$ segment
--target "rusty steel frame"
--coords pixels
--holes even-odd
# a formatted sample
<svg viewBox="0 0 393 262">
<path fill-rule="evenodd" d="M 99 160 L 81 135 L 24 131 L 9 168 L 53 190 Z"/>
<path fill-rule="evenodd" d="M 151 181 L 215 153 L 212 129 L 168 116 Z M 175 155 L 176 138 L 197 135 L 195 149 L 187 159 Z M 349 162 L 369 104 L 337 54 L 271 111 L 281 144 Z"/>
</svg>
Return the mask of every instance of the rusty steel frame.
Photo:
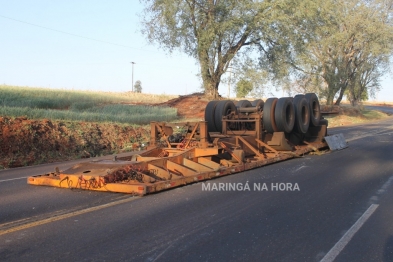
<svg viewBox="0 0 393 262">
<path fill-rule="evenodd" d="M 150 149 L 138 155 L 134 155 L 130 157 L 116 158 L 112 161 L 106 160 L 79 164 L 64 171 L 57 170 L 52 173 L 27 177 L 27 183 L 33 185 L 41 185 L 75 189 L 81 189 L 142 195 L 157 192 L 184 185 L 244 171 L 296 157 L 328 147 L 322 139 L 313 142 L 307 141 L 301 145 L 296 145 L 292 151 L 280 151 L 269 145 L 267 141 L 262 139 L 262 132 L 259 115 L 254 119 L 258 123 L 253 135 L 246 136 L 223 134 L 219 137 L 214 138 L 212 143 L 208 142 L 207 122 L 203 121 L 195 123 L 186 123 L 191 131 L 185 138 L 184 147 L 178 147 L 178 143 L 170 143 L 168 138 L 171 131 L 168 124 L 155 122 L 151 123 Z M 158 136 L 164 140 L 167 147 L 161 148 L 157 142 Z M 233 151 L 237 150 L 244 151 L 244 161 Z M 200 138 L 195 138 L 198 132 Z M 189 143 L 192 139 L 196 143 Z M 223 121 L 223 127 L 227 122 Z M 255 131 L 259 134 L 255 137 Z"/>
</svg>

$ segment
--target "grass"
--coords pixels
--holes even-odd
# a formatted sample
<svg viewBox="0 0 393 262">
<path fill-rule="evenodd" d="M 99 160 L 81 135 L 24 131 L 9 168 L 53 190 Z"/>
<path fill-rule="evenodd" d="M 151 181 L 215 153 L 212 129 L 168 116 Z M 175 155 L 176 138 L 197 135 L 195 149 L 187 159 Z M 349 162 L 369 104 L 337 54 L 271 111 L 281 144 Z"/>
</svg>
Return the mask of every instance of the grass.
<svg viewBox="0 0 393 262">
<path fill-rule="evenodd" d="M 370 121 L 382 119 L 388 117 L 389 115 L 383 112 L 376 110 L 367 110 L 362 107 L 356 108 L 346 105 L 341 106 L 343 112 L 337 115 L 329 115 L 324 117 L 329 121 L 329 127 L 344 126 L 348 125 L 359 124 Z"/>
<path fill-rule="evenodd" d="M 68 109 L 72 104 L 77 103 L 81 104 L 90 103 L 98 104 L 101 103 L 117 103 L 121 102 L 130 103 L 142 103 L 151 104 L 164 102 L 170 99 L 178 97 L 179 96 L 167 95 L 163 94 L 161 95 L 137 93 L 128 92 L 124 93 L 105 92 L 89 91 L 69 90 L 52 89 L 44 88 L 20 87 L 16 86 L 0 85 L 0 106 L 22 106 L 44 108 Z"/>
<path fill-rule="evenodd" d="M 83 91 L 74 91 L 39 88 L 20 87 L 0 85 L 0 115 L 4 116 L 15 117 L 25 116 L 31 119 L 45 119 L 95 122 L 113 122 L 133 124 L 147 124 L 151 121 L 173 121 L 177 119 L 177 109 L 166 107 L 158 107 L 142 105 L 129 105 L 132 103 L 143 103 L 152 104 L 167 101 L 175 96 L 161 95 L 156 95 L 129 93 L 114 93 Z"/>
<path fill-rule="evenodd" d="M 380 111 L 374 110 L 362 110 L 362 114 L 366 117 L 364 118 L 371 119 L 371 120 L 384 118 L 388 115 L 387 114 Z"/>
</svg>

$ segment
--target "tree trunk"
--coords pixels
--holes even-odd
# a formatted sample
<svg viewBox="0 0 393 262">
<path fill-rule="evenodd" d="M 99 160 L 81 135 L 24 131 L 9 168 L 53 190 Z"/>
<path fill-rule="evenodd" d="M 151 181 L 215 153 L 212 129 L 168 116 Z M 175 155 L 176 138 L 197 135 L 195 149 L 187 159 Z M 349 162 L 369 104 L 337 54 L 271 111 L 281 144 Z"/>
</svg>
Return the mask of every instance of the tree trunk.
<svg viewBox="0 0 393 262">
<path fill-rule="evenodd" d="M 338 98 L 335 103 L 335 105 L 340 105 L 341 102 L 345 91 L 347 89 L 343 87 L 342 87 L 340 91 L 339 97 Z"/>
<path fill-rule="evenodd" d="M 216 85 L 209 79 L 205 79 L 207 80 L 203 80 L 205 92 L 205 95 L 210 98 L 215 99 L 218 97 L 218 88 L 216 88 Z"/>
<path fill-rule="evenodd" d="M 335 93 L 330 89 L 329 88 L 328 92 L 326 104 L 329 105 L 333 105 L 333 101 Z"/>
<path fill-rule="evenodd" d="M 199 54 L 199 59 L 201 70 L 201 75 L 205 94 L 208 98 L 215 99 L 218 97 L 218 85 L 217 81 L 214 80 L 216 79 L 220 79 L 220 77 L 217 78 L 214 71 L 212 73 L 210 70 L 208 64 L 209 66 L 209 60 L 207 55 L 205 54 L 208 52 L 202 52 L 202 50 Z"/>
</svg>

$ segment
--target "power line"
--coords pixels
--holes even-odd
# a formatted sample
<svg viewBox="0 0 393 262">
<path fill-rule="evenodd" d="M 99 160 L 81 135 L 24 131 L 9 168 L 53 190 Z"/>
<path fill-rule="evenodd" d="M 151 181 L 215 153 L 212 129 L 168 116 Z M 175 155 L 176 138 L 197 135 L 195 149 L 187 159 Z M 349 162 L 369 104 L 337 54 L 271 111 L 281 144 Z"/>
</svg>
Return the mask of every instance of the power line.
<svg viewBox="0 0 393 262">
<path fill-rule="evenodd" d="M 76 34 L 67 32 L 60 30 L 47 27 L 39 25 L 24 21 L 1 15 L 0 13 L 0 17 L 14 21 L 32 26 L 38 27 L 44 29 L 68 35 L 85 39 L 102 43 L 113 45 L 121 47 L 133 49 L 148 52 L 159 53 L 159 52 L 147 50 L 142 49 L 129 46 L 115 43 L 110 42 L 102 40 L 92 38 L 83 36 Z"/>
<path fill-rule="evenodd" d="M 125 65 L 125 62 L 29 62 L 23 61 L 24 64 L 33 65 L 60 65 L 64 66 L 71 65 Z M 148 67 L 150 68 L 155 67 L 160 68 L 164 67 L 169 68 L 174 68 L 186 70 L 194 70 L 194 68 L 188 68 L 184 66 L 171 66 L 166 63 L 159 64 L 155 63 L 151 62 L 153 63 L 138 63 L 138 66 Z M 20 62 L 16 62 L 15 61 L 11 62 L 6 62 L 7 65 L 20 65 Z M 195 72 L 190 72 L 193 73 Z"/>
</svg>

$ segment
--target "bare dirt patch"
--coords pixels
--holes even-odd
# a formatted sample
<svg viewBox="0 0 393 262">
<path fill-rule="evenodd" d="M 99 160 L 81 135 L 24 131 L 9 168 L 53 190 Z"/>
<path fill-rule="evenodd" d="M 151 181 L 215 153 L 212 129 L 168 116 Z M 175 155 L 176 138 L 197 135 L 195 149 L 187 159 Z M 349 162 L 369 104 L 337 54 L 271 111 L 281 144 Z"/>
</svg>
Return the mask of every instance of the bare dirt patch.
<svg viewBox="0 0 393 262">
<path fill-rule="evenodd" d="M 204 120 L 204 111 L 206 106 L 209 101 L 207 98 L 205 98 L 203 93 L 195 93 L 190 95 L 180 96 L 177 98 L 172 99 L 166 102 L 158 104 L 157 105 L 163 106 L 167 106 L 177 108 L 178 114 L 181 118 L 190 119 L 195 119 Z"/>
</svg>

